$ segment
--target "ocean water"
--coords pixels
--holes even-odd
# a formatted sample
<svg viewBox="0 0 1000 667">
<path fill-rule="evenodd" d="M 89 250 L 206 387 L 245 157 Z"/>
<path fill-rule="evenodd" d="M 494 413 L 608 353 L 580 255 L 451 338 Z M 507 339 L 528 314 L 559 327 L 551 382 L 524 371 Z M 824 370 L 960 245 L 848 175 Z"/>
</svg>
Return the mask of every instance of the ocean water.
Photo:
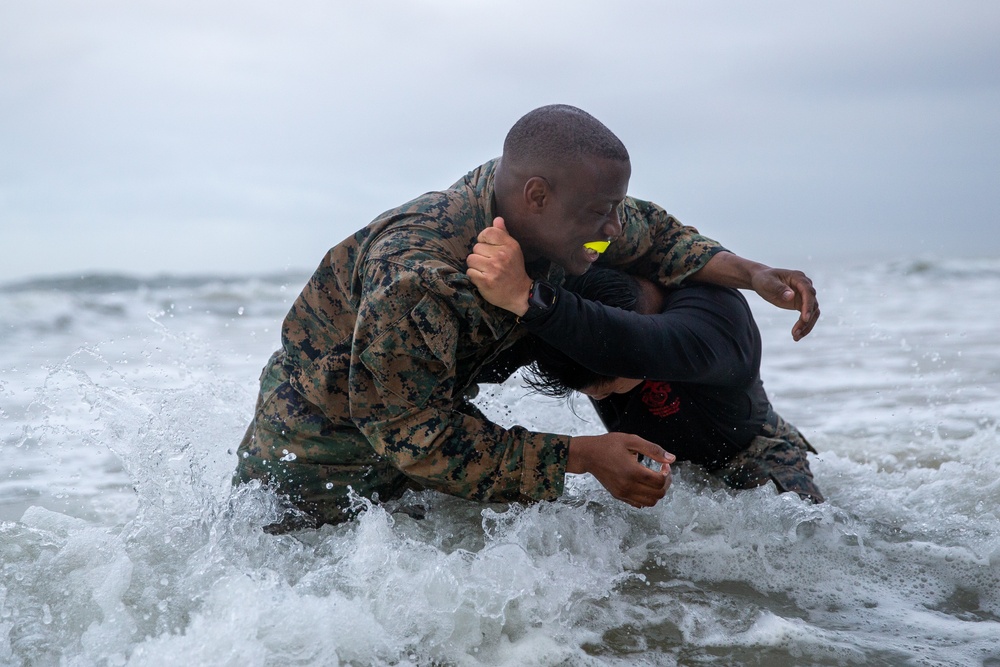
<svg viewBox="0 0 1000 667">
<path fill-rule="evenodd" d="M 252 410 L 260 368 L 278 343 L 280 321 L 307 275 L 136 278 L 124 276 L 56 277 L 0 286 L 0 665 L 1000 665 L 1000 333 L 1000 259 L 919 261 L 810 269 L 821 295 L 822 320 L 808 339 L 794 344 L 789 334 L 794 317 L 751 298 L 765 339 L 763 378 L 777 410 L 801 429 L 820 452 L 811 465 L 828 503 L 812 507 L 769 486 L 741 493 L 719 488 L 693 467 L 677 466 L 673 488 L 656 508 L 637 510 L 616 502 L 590 476 L 571 476 L 562 500 L 533 506 L 481 505 L 432 493 L 413 495 L 394 505 L 371 506 L 352 524 L 276 537 L 260 531 L 279 511 L 272 495 L 259 488 L 230 489 L 235 449 Z M 531 395 L 515 380 L 483 392 L 478 402 L 497 422 L 580 435 L 602 430 L 587 403 L 560 403 Z M 427 517 L 417 521 L 400 509 L 423 504 Z"/>
</svg>

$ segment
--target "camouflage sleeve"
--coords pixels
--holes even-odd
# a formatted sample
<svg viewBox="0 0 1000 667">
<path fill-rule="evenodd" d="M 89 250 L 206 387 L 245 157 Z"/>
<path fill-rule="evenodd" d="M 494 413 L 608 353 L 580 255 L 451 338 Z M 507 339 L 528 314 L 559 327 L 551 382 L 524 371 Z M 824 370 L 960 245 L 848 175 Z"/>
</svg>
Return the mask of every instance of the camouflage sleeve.
<svg viewBox="0 0 1000 667">
<path fill-rule="evenodd" d="M 463 324 L 448 302 L 411 268 L 385 260 L 369 260 L 365 266 L 363 296 L 359 307 L 349 383 L 351 417 L 376 451 L 405 474 L 428 487 L 472 500 L 547 500 L 560 496 L 563 490 L 569 436 L 530 432 L 519 426 L 507 429 L 455 410 L 454 394 L 461 390 L 456 373 Z"/>
<path fill-rule="evenodd" d="M 628 196 L 622 205 L 622 235 L 612 243 L 607 252 L 601 257 L 601 262 L 616 265 L 631 273 L 648 277 L 668 286 L 677 284 L 703 267 L 711 257 L 725 249 L 715 241 L 699 234 L 694 227 L 684 225 L 658 205 Z"/>
</svg>

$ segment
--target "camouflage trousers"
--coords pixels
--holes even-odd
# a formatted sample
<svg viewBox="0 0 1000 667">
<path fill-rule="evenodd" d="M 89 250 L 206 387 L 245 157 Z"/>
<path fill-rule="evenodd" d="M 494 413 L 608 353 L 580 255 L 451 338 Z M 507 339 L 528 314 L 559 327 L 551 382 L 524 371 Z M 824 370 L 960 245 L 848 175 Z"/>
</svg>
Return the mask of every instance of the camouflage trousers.
<svg viewBox="0 0 1000 667">
<path fill-rule="evenodd" d="M 315 405 L 306 401 L 290 384 L 288 371 L 282 366 L 280 353 L 276 353 L 262 372 L 260 390 L 254 416 L 239 447 L 233 485 L 258 480 L 288 500 L 300 513 L 290 514 L 284 522 L 267 528 L 272 532 L 340 523 L 353 517 L 351 491 L 362 497 L 384 501 L 400 498 L 407 489 L 423 489 L 376 452 L 357 428 L 334 425 Z M 794 426 L 774 414 L 747 449 L 734 457 L 714 473 L 731 487 L 740 489 L 753 488 L 773 481 L 780 492 L 791 491 L 812 502 L 823 502 L 823 497 L 813 480 L 806 454 L 816 452 Z"/>
<path fill-rule="evenodd" d="M 774 413 L 763 427 L 761 434 L 755 437 L 748 448 L 735 456 L 714 473 L 732 488 L 741 489 L 755 488 L 772 481 L 780 492 L 795 492 L 802 498 L 817 503 L 825 501 L 815 482 L 807 461 L 807 454 L 817 452 L 794 426 Z"/>
<path fill-rule="evenodd" d="M 333 423 L 314 405 L 305 400 L 291 385 L 279 351 L 272 357 L 261 376 L 261 385 L 254 416 L 238 449 L 233 485 L 257 479 L 286 499 L 305 515 L 289 516 L 285 523 L 269 528 L 270 532 L 344 522 L 352 517 L 350 490 L 365 498 L 387 500 L 399 497 L 409 488 L 421 488 L 375 452 L 365 437 L 356 428 L 339 426 Z"/>
</svg>

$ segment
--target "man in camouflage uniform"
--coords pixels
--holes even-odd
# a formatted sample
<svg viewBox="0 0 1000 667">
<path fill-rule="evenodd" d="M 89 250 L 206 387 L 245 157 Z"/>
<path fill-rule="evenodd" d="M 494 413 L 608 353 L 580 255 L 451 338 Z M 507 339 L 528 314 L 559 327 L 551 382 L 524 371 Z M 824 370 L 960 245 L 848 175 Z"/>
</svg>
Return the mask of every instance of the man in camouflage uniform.
<svg viewBox="0 0 1000 667">
<path fill-rule="evenodd" d="M 802 312 L 793 336 L 808 334 L 819 313 L 811 283 L 801 272 L 774 269 L 737 257 L 678 221 L 656 205 L 626 196 L 630 167 L 627 151 L 615 135 L 590 115 L 572 107 L 556 105 L 532 111 L 516 123 L 505 140 L 502 157 L 478 167 L 445 191 L 428 193 L 386 213 L 329 251 L 294 303 L 282 326 L 282 345 L 265 367 L 254 417 L 239 448 L 235 483 L 262 479 L 319 524 L 349 519 L 348 490 L 385 501 L 411 488 L 427 488 L 478 501 L 553 500 L 563 492 L 565 472 L 590 472 L 617 497 L 635 506 L 651 506 L 663 497 L 670 482 L 668 465 L 659 473 L 637 463 L 636 453 L 667 464 L 674 459 L 655 444 L 623 433 L 575 437 L 502 428 L 488 421 L 464 399 L 481 368 L 526 334 L 515 316 L 482 300 L 467 274 L 466 261 L 480 234 L 500 218 L 521 245 L 530 275 L 559 285 L 566 274 L 582 274 L 599 256 L 584 243 L 615 240 L 602 260 L 669 285 L 697 273 L 700 280 L 753 289 L 774 304 Z"/>
</svg>

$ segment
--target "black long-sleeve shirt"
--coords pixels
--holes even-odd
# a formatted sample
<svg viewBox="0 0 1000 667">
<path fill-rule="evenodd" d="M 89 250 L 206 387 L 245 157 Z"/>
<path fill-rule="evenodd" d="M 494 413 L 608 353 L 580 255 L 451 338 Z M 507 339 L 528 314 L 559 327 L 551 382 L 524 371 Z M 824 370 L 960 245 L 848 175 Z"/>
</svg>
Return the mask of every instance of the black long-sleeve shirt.
<svg viewBox="0 0 1000 667">
<path fill-rule="evenodd" d="M 608 430 L 633 433 L 658 444 L 681 460 L 689 460 L 711 468 L 721 466 L 734 455 L 747 448 L 770 414 L 770 404 L 760 379 L 761 337 L 746 300 L 737 290 L 694 282 L 667 293 L 664 309 L 658 314 L 644 315 L 594 303 L 560 287 L 556 303 L 544 314 L 524 323 L 528 330 L 594 372 L 611 377 L 643 378 L 645 382 L 626 394 L 617 394 L 593 403 Z"/>
</svg>

